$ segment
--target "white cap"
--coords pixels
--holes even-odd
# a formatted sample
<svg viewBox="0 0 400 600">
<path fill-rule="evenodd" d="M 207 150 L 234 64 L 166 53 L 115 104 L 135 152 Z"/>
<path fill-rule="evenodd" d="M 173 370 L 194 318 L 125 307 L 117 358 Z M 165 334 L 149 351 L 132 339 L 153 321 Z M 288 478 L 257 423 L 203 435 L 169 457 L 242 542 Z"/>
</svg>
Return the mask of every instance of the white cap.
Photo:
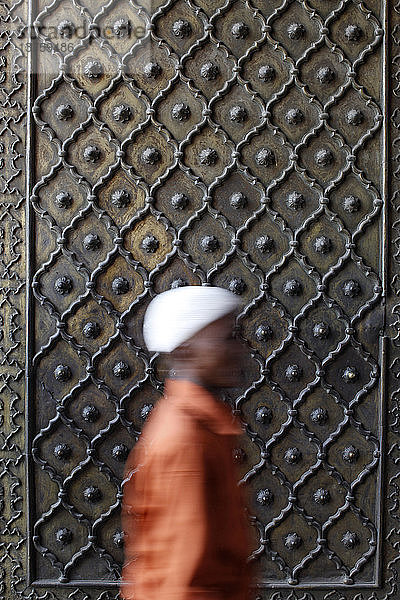
<svg viewBox="0 0 400 600">
<path fill-rule="evenodd" d="M 144 319 L 143 331 L 144 339 L 149 350 L 170 353 L 202 329 L 213 322 L 234 311 L 239 307 L 240 303 L 238 299 L 234 294 L 223 288 L 204 286 L 185 286 L 166 291 L 155 297 L 148 306 Z"/>
</svg>

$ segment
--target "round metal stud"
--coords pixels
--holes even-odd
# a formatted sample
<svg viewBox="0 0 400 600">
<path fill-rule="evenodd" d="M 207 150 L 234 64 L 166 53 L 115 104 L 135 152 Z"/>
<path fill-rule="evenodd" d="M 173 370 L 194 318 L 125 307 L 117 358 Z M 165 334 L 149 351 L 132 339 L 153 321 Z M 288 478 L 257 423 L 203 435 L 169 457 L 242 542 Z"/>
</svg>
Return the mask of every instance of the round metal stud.
<svg viewBox="0 0 400 600">
<path fill-rule="evenodd" d="M 125 362 L 123 361 L 119 361 L 119 362 L 115 364 L 112 371 L 113 371 L 114 378 L 115 377 L 122 380 L 127 379 L 131 373 L 129 365 Z"/>
<path fill-rule="evenodd" d="M 256 409 L 255 414 L 255 421 L 264 425 L 271 423 L 273 415 L 271 410 L 266 406 L 261 406 Z"/>
<path fill-rule="evenodd" d="M 323 488 L 320 488 L 315 491 L 313 495 L 313 499 L 315 503 L 323 505 L 327 504 L 330 500 L 330 495 L 329 491 Z"/>
<path fill-rule="evenodd" d="M 293 40 L 298 40 L 304 37 L 306 30 L 303 24 L 299 23 L 290 23 L 287 29 L 288 37 Z"/>
<path fill-rule="evenodd" d="M 82 330 L 83 335 L 88 339 L 96 339 L 99 335 L 101 330 L 100 326 L 97 322 L 93 321 L 88 321 L 84 326 Z"/>
<path fill-rule="evenodd" d="M 129 122 L 132 118 L 133 114 L 132 108 L 129 106 L 125 104 L 121 104 L 115 106 L 112 111 L 112 116 L 114 120 L 114 121 L 118 122 L 125 123 Z"/>
<path fill-rule="evenodd" d="M 93 164 L 97 162 L 100 158 L 101 156 L 101 152 L 99 148 L 98 147 L 93 145 L 88 145 L 83 151 L 83 157 L 85 161 Z"/>
<path fill-rule="evenodd" d="M 89 60 L 84 67 L 84 75 L 90 80 L 95 80 L 100 78 L 103 74 L 103 67 L 100 61 L 96 60 Z"/>
<path fill-rule="evenodd" d="M 300 450 L 298 448 L 294 447 L 287 449 L 287 450 L 284 455 L 284 460 L 289 464 L 295 464 L 299 462 L 302 458 L 302 454 Z"/>
<path fill-rule="evenodd" d="M 152 254 L 156 252 L 159 247 L 159 242 L 157 238 L 151 234 L 149 234 L 144 237 L 140 245 L 140 248 L 145 252 L 149 254 Z"/>
<path fill-rule="evenodd" d="M 302 284 L 298 280 L 292 279 L 293 280 L 289 280 L 284 284 L 283 289 L 284 294 L 288 296 L 296 296 L 301 294 L 302 290 Z"/>
<path fill-rule="evenodd" d="M 125 208 L 128 206 L 131 201 L 131 195 L 129 191 L 125 189 L 118 189 L 111 193 L 111 202 L 115 207 L 120 209 Z"/>
<path fill-rule="evenodd" d="M 93 423 L 99 418 L 100 414 L 97 408 L 93 405 L 87 405 L 82 409 L 81 414 L 83 419 L 88 422 Z"/>
<path fill-rule="evenodd" d="M 187 104 L 183 103 L 176 103 L 173 107 L 171 111 L 171 115 L 173 119 L 183 122 L 189 119 L 191 115 L 191 111 L 189 106 Z"/>
<path fill-rule="evenodd" d="M 152 411 L 154 407 L 154 405 L 152 404 L 147 404 L 143 405 L 140 411 L 140 416 L 143 421 L 146 421 L 147 417 L 148 418 Z"/>
<path fill-rule="evenodd" d="M 255 158 L 256 163 L 260 166 L 262 166 L 269 167 L 274 165 L 275 163 L 275 157 L 274 152 L 269 148 L 265 147 L 263 148 L 262 148 L 256 153 Z"/>
<path fill-rule="evenodd" d="M 360 286 L 358 282 L 354 280 L 348 280 L 343 283 L 342 288 L 342 289 L 344 296 L 350 297 L 352 298 L 357 296 L 360 294 L 361 290 Z"/>
<path fill-rule="evenodd" d="M 200 244 L 201 249 L 205 252 L 212 252 L 216 251 L 219 247 L 220 245 L 218 239 L 213 235 L 206 235 L 201 239 Z"/>
<path fill-rule="evenodd" d="M 313 245 L 315 252 L 323 254 L 329 253 L 330 252 L 332 248 L 332 244 L 331 239 L 325 236 L 318 236 L 314 241 Z"/>
<path fill-rule="evenodd" d="M 55 115 L 58 120 L 62 121 L 66 121 L 72 118 L 74 113 L 74 112 L 71 105 L 67 104 L 60 104 L 55 110 Z"/>
<path fill-rule="evenodd" d="M 62 192 L 57 193 L 54 200 L 55 205 L 59 208 L 65 209 L 69 208 L 72 204 L 73 200 L 71 196 L 68 192 L 64 191 L 60 191 Z"/>
<path fill-rule="evenodd" d="M 236 277 L 232 278 L 232 279 L 229 284 L 229 290 L 233 293 L 237 295 L 242 295 L 245 291 L 247 288 L 247 286 L 243 279 Z"/>
<path fill-rule="evenodd" d="M 264 82 L 264 83 L 268 83 L 272 82 L 275 78 L 276 76 L 276 72 L 273 66 L 269 65 L 263 65 L 259 68 L 258 73 L 258 78 Z"/>
<path fill-rule="evenodd" d="M 344 34 L 347 40 L 353 42 L 358 42 L 361 38 L 363 34 L 362 30 L 358 25 L 354 24 L 349 24 L 345 29 L 345 30 Z"/>
<path fill-rule="evenodd" d="M 75 32 L 75 27 L 73 23 L 71 21 L 67 20 L 63 20 L 58 24 L 57 29 L 59 36 L 65 39 L 71 39 Z"/>
<path fill-rule="evenodd" d="M 87 235 L 86 235 L 84 239 L 83 240 L 83 247 L 87 250 L 94 251 L 99 249 L 101 245 L 101 241 L 98 235 L 96 234 L 91 233 Z"/>
<path fill-rule="evenodd" d="M 285 116 L 286 121 L 291 125 L 297 125 L 304 121 L 304 115 L 302 111 L 300 109 L 296 108 L 291 108 L 293 109 L 289 109 Z"/>
<path fill-rule="evenodd" d="M 286 204 L 289 209 L 293 211 L 295 211 L 299 210 L 304 207 L 305 203 L 304 195 L 296 191 L 292 191 L 294 192 L 289 193 L 286 199 Z"/>
<path fill-rule="evenodd" d="M 143 73 L 147 79 L 155 79 L 161 74 L 162 70 L 161 66 L 158 63 L 154 62 L 148 62 L 143 68 Z"/>
<path fill-rule="evenodd" d="M 235 463 L 243 463 L 246 457 L 246 455 L 245 451 L 241 448 L 235 448 L 232 452 L 232 456 Z"/>
<path fill-rule="evenodd" d="M 218 154 L 216 150 L 210 147 L 201 150 L 199 154 L 199 160 L 200 164 L 207 166 L 211 166 L 215 164 L 217 162 L 218 158 Z"/>
<path fill-rule="evenodd" d="M 55 446 L 53 452 L 54 456 L 58 459 L 64 461 L 68 460 L 71 457 L 72 451 L 71 447 L 67 444 L 63 443 Z"/>
<path fill-rule="evenodd" d="M 274 240 L 267 235 L 262 235 L 255 240 L 255 248 L 260 252 L 264 254 L 265 253 L 271 253 L 274 248 L 275 244 Z"/>
<path fill-rule="evenodd" d="M 171 282 L 170 289 L 174 289 L 186 286 L 188 285 L 188 282 L 185 280 L 181 278 L 177 278 Z"/>
<path fill-rule="evenodd" d="M 315 409 L 310 413 L 310 418 L 313 423 L 317 425 L 321 426 L 325 425 L 328 421 L 328 413 L 326 409 L 321 407 L 319 407 Z"/>
<path fill-rule="evenodd" d="M 313 423 L 317 425 L 322 426 L 326 424 L 328 420 L 328 413 L 326 409 L 321 407 L 319 407 L 315 409 L 310 413 L 310 418 Z"/>
<path fill-rule="evenodd" d="M 264 323 L 257 327 L 255 334 L 256 339 L 260 342 L 264 342 L 272 338 L 273 336 L 273 332 L 271 328 L 268 324 Z"/>
<path fill-rule="evenodd" d="M 359 374 L 357 369 L 353 366 L 348 366 L 343 370 L 342 375 L 342 379 L 347 383 L 352 383 L 356 381 L 359 377 Z"/>
<path fill-rule="evenodd" d="M 297 549 L 301 546 L 302 542 L 302 540 L 300 536 L 295 532 L 289 532 L 284 539 L 284 544 L 288 550 L 293 551 Z"/>
<path fill-rule="evenodd" d="M 243 107 L 238 105 L 234 105 L 230 110 L 229 115 L 231 121 L 237 123 L 242 123 L 246 121 L 248 117 L 248 115 L 247 110 Z"/>
<path fill-rule="evenodd" d="M 342 459 L 346 462 L 352 464 L 353 464 L 358 460 L 359 456 L 359 451 L 354 445 L 350 445 L 343 450 L 342 455 Z"/>
<path fill-rule="evenodd" d="M 89 486 L 84 490 L 83 494 L 84 498 L 87 502 L 94 503 L 96 503 L 100 501 L 102 497 L 102 494 L 99 488 L 95 486 Z"/>
<path fill-rule="evenodd" d="M 249 27 L 243 22 L 238 22 L 234 24 L 233 23 L 231 30 L 232 36 L 236 38 L 237 39 L 245 39 L 249 34 Z"/>
<path fill-rule="evenodd" d="M 145 164 L 152 165 L 154 165 L 158 163 L 161 159 L 161 155 L 160 151 L 156 148 L 152 147 L 148 147 L 143 150 L 143 151 L 141 156 L 142 160 Z"/>
<path fill-rule="evenodd" d="M 229 197 L 230 206 L 235 209 L 240 210 L 238 209 L 243 209 L 247 204 L 247 199 L 245 195 L 241 192 L 235 192 Z"/>
<path fill-rule="evenodd" d="M 72 290 L 73 286 L 73 283 L 71 278 L 67 276 L 63 276 L 58 278 L 57 278 L 54 283 L 54 288 L 57 293 L 61 295 L 65 295 L 69 294 Z"/>
<path fill-rule="evenodd" d="M 120 530 L 116 530 L 113 535 L 112 537 L 114 545 L 118 548 L 120 549 L 123 548 L 124 544 L 124 532 Z"/>
<path fill-rule="evenodd" d="M 112 282 L 112 290 L 116 295 L 120 295 L 124 294 L 128 292 L 130 287 L 128 281 L 123 277 L 120 276 L 115 278 Z"/>
<path fill-rule="evenodd" d="M 70 543 L 73 539 L 73 535 L 71 531 L 67 528 L 61 528 L 56 531 L 55 538 L 56 536 L 56 541 L 62 545 L 66 545 Z"/>
<path fill-rule="evenodd" d="M 67 365 L 65 365 L 61 364 L 56 367 L 54 371 L 54 375 L 55 379 L 61 382 L 65 382 L 70 380 L 72 376 L 71 368 Z"/>
<path fill-rule="evenodd" d="M 363 112 L 361 110 L 357 109 L 351 109 L 347 112 L 346 119 L 347 123 L 355 126 L 359 125 L 363 122 L 364 118 Z"/>
<path fill-rule="evenodd" d="M 185 194 L 181 193 L 175 193 L 170 199 L 170 203 L 173 209 L 178 210 L 182 210 L 186 208 L 189 203 L 189 199 L 188 198 Z"/>
<path fill-rule="evenodd" d="M 323 148 L 316 151 L 314 156 L 315 162 L 319 167 L 327 167 L 332 164 L 334 158 L 333 155 L 332 151 L 329 149 Z"/>
<path fill-rule="evenodd" d="M 299 381 L 303 375 L 303 371 L 301 367 L 296 364 L 292 364 L 294 365 L 288 365 L 285 372 L 285 377 L 291 382 Z"/>
<path fill-rule="evenodd" d="M 112 457 L 116 460 L 120 462 L 124 462 L 128 456 L 129 452 L 128 448 L 125 444 L 121 443 L 122 444 L 117 444 L 113 447 L 112 452 Z"/>
<path fill-rule="evenodd" d="M 347 531 L 343 534 L 343 535 L 341 539 L 342 544 L 348 549 L 354 549 L 354 548 L 359 542 L 359 540 L 357 534 L 353 532 Z"/>
<path fill-rule="evenodd" d="M 208 81 L 212 81 L 216 79 L 218 76 L 220 72 L 219 66 L 211 62 L 206 62 L 201 66 L 200 71 L 200 75 L 205 79 Z"/>
<path fill-rule="evenodd" d="M 129 20 L 124 18 L 119 18 L 121 19 L 116 20 L 113 26 L 113 29 L 114 35 L 120 38 L 126 37 L 130 37 L 129 36 L 131 32 L 131 24 Z"/>
<path fill-rule="evenodd" d="M 328 84 L 333 82 L 336 76 L 334 71 L 329 67 L 325 66 L 326 67 L 322 67 L 317 71 L 316 76 L 318 80 L 321 84 Z"/>
<path fill-rule="evenodd" d="M 187 20 L 179 19 L 173 23 L 172 28 L 172 32 L 174 36 L 183 39 L 190 36 L 192 29 L 191 25 Z"/>
<path fill-rule="evenodd" d="M 343 207 L 344 210 L 349 213 L 354 213 L 359 211 L 361 206 L 361 203 L 359 198 L 352 195 L 344 198 L 342 203 Z"/>
<path fill-rule="evenodd" d="M 265 506 L 269 505 L 273 502 L 274 498 L 273 493 L 267 488 L 258 491 L 256 496 L 256 500 L 258 504 Z"/>
<path fill-rule="evenodd" d="M 314 337 L 320 339 L 326 339 L 330 334 L 330 329 L 329 325 L 325 322 L 317 322 L 313 327 L 312 332 Z"/>
</svg>

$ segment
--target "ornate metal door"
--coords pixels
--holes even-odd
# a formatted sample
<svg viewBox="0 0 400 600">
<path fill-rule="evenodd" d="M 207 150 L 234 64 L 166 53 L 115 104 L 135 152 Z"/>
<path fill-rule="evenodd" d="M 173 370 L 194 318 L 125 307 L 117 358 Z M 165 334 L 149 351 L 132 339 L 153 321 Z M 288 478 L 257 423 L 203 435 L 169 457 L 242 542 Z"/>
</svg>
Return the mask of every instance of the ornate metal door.
<svg viewBox="0 0 400 600">
<path fill-rule="evenodd" d="M 260 573 L 253 595 L 264 600 L 380 600 L 398 597 L 400 400 L 399 303 L 399 219 L 400 37 L 399 4 L 375 0 L 24 0 L 0 2 L 1 138 L 1 420 L 0 583 L 3 598 L 102 600 L 116 597 L 124 544 L 118 516 L 124 461 L 161 392 L 165 368 L 160 358 L 147 354 L 141 335 L 141 320 L 150 298 L 161 291 L 178 285 L 209 283 L 228 287 L 244 301 L 237 329 L 250 348 L 245 385 L 229 397 L 246 430 L 234 455 L 248 491 L 254 550 L 251 558 Z"/>
</svg>

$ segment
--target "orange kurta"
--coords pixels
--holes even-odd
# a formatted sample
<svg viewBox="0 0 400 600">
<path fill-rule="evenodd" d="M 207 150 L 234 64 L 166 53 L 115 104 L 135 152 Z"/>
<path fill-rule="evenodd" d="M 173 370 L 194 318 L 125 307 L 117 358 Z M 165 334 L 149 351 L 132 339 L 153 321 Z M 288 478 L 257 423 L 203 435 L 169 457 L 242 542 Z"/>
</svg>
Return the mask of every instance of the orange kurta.
<svg viewBox="0 0 400 600">
<path fill-rule="evenodd" d="M 139 442 L 128 458 L 126 475 L 128 479 L 124 488 L 123 515 L 123 526 L 125 533 L 125 561 L 121 594 L 125 599 L 146 600 L 243 600 L 248 583 L 245 563 L 248 552 L 248 539 L 240 493 L 232 459 L 232 448 L 239 430 L 228 408 L 202 387 L 185 380 L 168 380 L 166 387 L 166 395 L 154 410 Z"/>
</svg>

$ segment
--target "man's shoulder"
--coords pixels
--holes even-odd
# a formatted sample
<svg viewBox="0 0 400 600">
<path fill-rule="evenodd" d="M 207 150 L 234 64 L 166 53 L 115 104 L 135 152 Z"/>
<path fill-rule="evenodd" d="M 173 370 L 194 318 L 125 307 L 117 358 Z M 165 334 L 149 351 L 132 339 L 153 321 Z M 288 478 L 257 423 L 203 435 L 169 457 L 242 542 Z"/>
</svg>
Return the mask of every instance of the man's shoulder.
<svg viewBox="0 0 400 600">
<path fill-rule="evenodd" d="M 191 442 L 202 437 L 202 429 L 194 416 L 180 409 L 174 402 L 164 398 L 159 402 L 143 432 L 143 438 L 155 448 L 171 448 Z"/>
</svg>

